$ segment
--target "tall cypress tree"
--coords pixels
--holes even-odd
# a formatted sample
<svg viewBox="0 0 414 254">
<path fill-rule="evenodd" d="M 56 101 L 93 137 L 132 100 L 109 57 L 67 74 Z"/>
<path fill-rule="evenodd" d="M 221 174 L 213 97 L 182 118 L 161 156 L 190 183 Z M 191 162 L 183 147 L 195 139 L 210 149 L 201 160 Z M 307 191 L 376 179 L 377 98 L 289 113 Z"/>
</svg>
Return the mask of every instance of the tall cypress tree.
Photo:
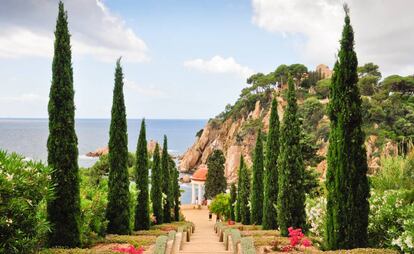
<svg viewBox="0 0 414 254">
<path fill-rule="evenodd" d="M 261 130 L 258 131 L 258 132 L 255 150 L 254 156 L 253 167 L 252 189 L 251 198 L 251 224 L 262 225 L 263 207 L 263 197 L 264 193 L 263 184 L 264 179 L 263 178 L 263 145 L 262 141 Z"/>
<path fill-rule="evenodd" d="M 212 199 L 217 195 L 226 191 L 227 186 L 227 182 L 224 174 L 225 166 L 224 168 L 225 158 L 223 152 L 220 150 L 215 150 L 209 157 L 207 161 L 208 171 L 205 186 L 205 195 L 207 199 Z"/>
<path fill-rule="evenodd" d="M 240 222 L 245 225 L 249 225 L 251 223 L 250 214 L 249 199 L 250 201 L 250 175 L 247 166 L 244 164 L 242 168 L 240 170 L 240 176 L 241 180 L 239 188 L 239 195 L 238 202 L 240 202 Z"/>
<path fill-rule="evenodd" d="M 149 209 L 149 183 L 148 176 L 149 178 L 148 165 L 148 154 L 147 147 L 146 132 L 145 119 L 143 119 L 141 123 L 141 127 L 137 145 L 136 156 L 136 175 L 135 179 L 138 192 L 137 201 L 135 212 L 135 219 L 134 230 L 148 230 L 150 226 Z"/>
<path fill-rule="evenodd" d="M 269 123 L 269 129 L 267 141 L 266 152 L 265 179 L 264 192 L 264 196 L 263 217 L 262 226 L 264 230 L 276 229 L 278 228 L 277 219 L 277 210 L 274 206 L 277 204 L 278 186 L 278 171 L 277 162 L 279 154 L 279 119 L 277 109 L 277 102 L 275 97 L 272 102 Z"/>
<path fill-rule="evenodd" d="M 244 167 L 244 159 L 242 154 L 240 157 L 239 169 L 238 172 L 238 176 L 237 193 L 237 199 L 235 207 L 235 220 L 236 222 L 240 222 L 241 220 L 241 216 L 240 201 L 241 197 L 240 196 L 240 187 L 242 184 L 242 180 L 241 176 L 242 172 L 242 168 Z"/>
<path fill-rule="evenodd" d="M 165 134 L 164 136 L 164 140 L 162 154 L 161 160 L 162 182 L 162 191 L 165 196 L 164 205 L 164 207 L 163 222 L 167 223 L 171 222 L 171 211 L 173 195 L 172 196 L 170 184 L 171 183 L 170 176 L 169 159 L 167 138 Z"/>
<path fill-rule="evenodd" d="M 332 78 L 332 84 L 330 88 L 330 100 L 328 108 L 330 124 L 329 148 L 327 157 L 328 165 L 326 183 L 328 193 L 327 198 L 326 241 L 328 249 L 346 249 L 367 246 L 367 233 L 369 206 L 368 200 L 369 194 L 369 183 L 366 175 L 368 169 L 364 142 L 365 136 L 362 130 L 361 100 L 357 85 L 358 81 L 357 68 L 358 64 L 356 54 L 354 50 L 354 33 L 350 23 L 349 10 L 345 4 L 345 22 L 340 43 L 340 49 Z"/>
<path fill-rule="evenodd" d="M 283 236 L 288 236 L 288 227 L 299 228 L 304 228 L 306 224 L 305 204 L 305 195 L 303 183 L 304 173 L 304 164 L 301 152 L 300 138 L 301 134 L 301 129 L 298 114 L 298 108 L 296 99 L 295 88 L 292 77 L 289 77 L 288 84 L 287 106 L 284 115 L 280 136 L 280 152 L 278 160 L 278 168 L 279 172 L 278 179 L 278 189 L 277 212 L 280 231 Z"/>
<path fill-rule="evenodd" d="M 54 193 L 55 199 L 49 202 L 47 207 L 48 219 L 52 225 L 52 229 L 49 236 L 49 245 L 54 246 L 76 247 L 80 245 L 80 197 L 77 138 L 75 131 L 75 121 L 74 117 L 75 113 L 72 64 L 71 59 L 71 54 L 70 35 L 68 30 L 67 13 L 65 12 L 63 3 L 59 1 L 59 13 L 57 19 L 55 34 L 54 53 L 52 68 L 52 82 L 50 90 L 48 109 L 49 115 L 49 135 L 47 143 L 48 155 L 48 165 L 54 170 L 51 176 L 52 181 L 55 185 Z"/>
<path fill-rule="evenodd" d="M 180 219 L 180 200 L 181 192 L 180 194 L 179 176 L 179 172 L 176 167 L 176 165 L 174 161 L 170 155 L 169 159 L 170 171 L 171 180 L 171 184 L 173 196 L 173 204 L 172 202 L 174 213 L 173 220 L 175 221 L 179 221 Z"/>
<path fill-rule="evenodd" d="M 151 198 L 153 209 L 153 213 L 156 219 L 156 224 L 162 224 L 163 222 L 163 216 L 162 193 L 162 174 L 160 164 L 160 152 L 158 142 L 154 150 L 152 163 L 151 178 Z"/>
<path fill-rule="evenodd" d="M 109 233 L 120 234 L 130 234 L 130 229 L 129 225 L 130 217 L 130 209 L 129 204 L 130 200 L 129 187 L 128 162 L 127 128 L 126 113 L 123 91 L 123 75 L 122 68 L 120 64 L 120 59 L 117 60 L 115 72 L 115 84 L 113 94 L 113 101 L 111 115 L 109 146 L 109 162 L 108 203 L 106 214 L 108 221 L 108 226 L 107 230 Z"/>
<path fill-rule="evenodd" d="M 230 218 L 233 222 L 234 221 L 236 220 L 235 207 L 235 203 L 237 200 L 237 191 L 236 187 L 234 183 L 231 184 L 230 195 Z"/>
</svg>

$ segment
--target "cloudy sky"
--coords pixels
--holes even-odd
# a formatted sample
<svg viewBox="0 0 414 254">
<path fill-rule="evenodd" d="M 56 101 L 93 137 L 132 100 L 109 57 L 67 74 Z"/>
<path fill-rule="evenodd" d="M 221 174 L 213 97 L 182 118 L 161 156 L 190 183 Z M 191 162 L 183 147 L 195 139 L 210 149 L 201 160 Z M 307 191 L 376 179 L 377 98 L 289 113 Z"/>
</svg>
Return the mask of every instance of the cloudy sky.
<svg viewBox="0 0 414 254">
<path fill-rule="evenodd" d="M 110 116 L 115 60 L 122 55 L 125 78 L 125 93 L 128 118 L 189 118 L 204 119 L 212 117 L 222 111 L 227 103 L 234 103 L 244 85 L 246 77 L 256 72 L 271 72 L 280 64 L 303 63 L 312 69 L 321 62 L 333 67 L 343 20 L 342 1 L 334 0 L 138 0 L 64 0 L 68 12 L 72 46 L 75 88 L 76 118 L 106 118 Z M 54 29 L 57 12 L 57 0 L 0 0 L 0 117 L 47 117 L 47 100 L 50 87 Z M 414 74 L 414 0 L 349 0 L 351 19 L 356 35 L 356 48 L 360 63 L 373 62 L 377 63 L 384 75 L 395 74 L 405 75 Z"/>
</svg>

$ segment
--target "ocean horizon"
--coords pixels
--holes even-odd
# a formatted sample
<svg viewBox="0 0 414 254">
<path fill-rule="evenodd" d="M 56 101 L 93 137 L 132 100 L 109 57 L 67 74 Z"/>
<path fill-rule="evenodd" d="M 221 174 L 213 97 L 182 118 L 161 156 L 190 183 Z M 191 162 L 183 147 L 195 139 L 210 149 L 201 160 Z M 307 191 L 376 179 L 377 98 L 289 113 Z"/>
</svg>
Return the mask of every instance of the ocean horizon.
<svg viewBox="0 0 414 254">
<path fill-rule="evenodd" d="M 47 161 L 48 118 L 0 118 L 0 149 L 11 153 L 15 152 L 29 159 L 45 162 Z M 208 120 L 204 119 L 145 119 L 146 123 L 147 140 L 155 140 L 162 144 L 164 133 L 168 138 L 168 144 L 169 152 L 174 155 L 181 155 L 192 145 L 195 140 L 197 131 L 203 128 Z M 87 153 L 98 149 L 107 146 L 109 139 L 109 131 L 110 119 L 99 118 L 75 118 L 75 126 L 78 139 L 78 146 L 79 154 L 78 163 L 81 168 L 89 168 L 99 159 L 86 156 Z M 138 136 L 142 119 L 127 119 L 128 133 L 128 148 L 129 152 L 135 152 L 137 143 Z M 182 196 L 182 203 L 187 204 L 190 202 L 191 188 L 189 184 L 181 184 L 181 189 L 185 190 Z"/>
</svg>

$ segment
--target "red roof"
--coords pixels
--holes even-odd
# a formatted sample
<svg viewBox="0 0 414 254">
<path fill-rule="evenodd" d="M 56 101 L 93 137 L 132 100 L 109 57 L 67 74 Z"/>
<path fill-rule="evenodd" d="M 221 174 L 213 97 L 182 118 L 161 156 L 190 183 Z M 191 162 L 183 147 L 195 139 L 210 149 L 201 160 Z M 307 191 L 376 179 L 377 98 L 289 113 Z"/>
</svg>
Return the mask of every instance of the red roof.
<svg viewBox="0 0 414 254">
<path fill-rule="evenodd" d="M 206 181 L 207 174 L 208 170 L 207 165 L 203 164 L 202 163 L 194 173 L 192 176 L 192 180 L 199 181 Z"/>
</svg>

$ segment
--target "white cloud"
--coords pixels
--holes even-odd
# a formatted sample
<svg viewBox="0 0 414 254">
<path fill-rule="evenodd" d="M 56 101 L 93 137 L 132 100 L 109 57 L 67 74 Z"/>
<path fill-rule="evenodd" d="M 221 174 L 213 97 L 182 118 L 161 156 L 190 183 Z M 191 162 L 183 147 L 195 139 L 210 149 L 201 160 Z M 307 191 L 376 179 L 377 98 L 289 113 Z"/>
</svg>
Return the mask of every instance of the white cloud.
<svg viewBox="0 0 414 254">
<path fill-rule="evenodd" d="M 150 97 L 159 97 L 163 98 L 167 97 L 165 93 L 157 88 L 145 86 L 140 85 L 133 81 L 126 79 L 124 79 L 124 83 L 126 88 L 137 93 L 137 94 Z"/>
<path fill-rule="evenodd" d="M 188 68 L 194 69 L 206 72 L 217 73 L 231 73 L 243 78 L 246 78 L 254 74 L 253 70 L 246 66 L 243 66 L 236 62 L 233 57 L 224 58 L 220 56 L 215 56 L 208 60 L 198 59 L 188 60 L 184 62 L 184 66 Z"/>
<path fill-rule="evenodd" d="M 351 22 L 355 32 L 356 50 L 361 64 L 372 61 L 380 65 L 382 71 L 387 74 L 395 72 L 405 74 L 414 73 L 412 57 L 414 53 L 414 16 L 411 12 L 414 8 L 414 0 L 395 0 L 391 1 L 381 0 L 347 0 L 351 9 Z M 304 38 L 304 42 L 299 49 L 302 54 L 304 60 L 314 64 L 323 63 L 334 64 L 335 56 L 339 47 L 339 40 L 342 29 L 344 13 L 342 7 L 343 1 L 335 0 L 315 0 L 311 1 L 301 0 L 252 0 L 254 14 L 252 20 L 259 27 L 271 32 L 281 33 L 287 37 Z"/>
<path fill-rule="evenodd" d="M 91 56 L 103 61 L 115 61 L 120 55 L 127 61 L 138 62 L 148 60 L 146 44 L 131 28 L 127 27 L 124 21 L 119 17 L 110 12 L 108 8 L 99 0 L 72 0 L 65 2 L 65 8 L 68 13 L 69 29 L 72 36 L 71 43 L 73 47 L 72 51 L 74 55 Z M 0 35 L 0 57 L 7 58 L 16 58 L 29 56 L 42 57 L 51 57 L 53 50 L 53 42 L 55 26 L 57 14 L 57 1 L 51 0 L 4 0 L 0 9 L 0 29 L 2 32 Z"/>
</svg>

